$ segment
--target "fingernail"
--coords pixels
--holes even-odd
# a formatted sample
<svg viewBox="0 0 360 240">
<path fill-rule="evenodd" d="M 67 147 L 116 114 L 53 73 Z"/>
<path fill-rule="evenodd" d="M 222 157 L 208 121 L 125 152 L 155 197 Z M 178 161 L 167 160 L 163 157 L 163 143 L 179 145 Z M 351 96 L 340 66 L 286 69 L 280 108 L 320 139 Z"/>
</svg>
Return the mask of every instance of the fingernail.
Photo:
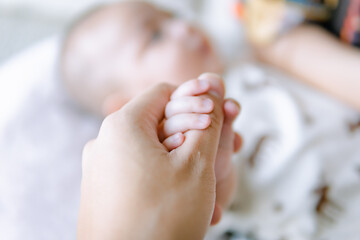
<svg viewBox="0 0 360 240">
<path fill-rule="evenodd" d="M 222 79 L 220 75 L 213 73 L 205 73 L 201 75 L 200 75 L 198 79 L 201 80 L 205 80 L 209 81 L 209 79 L 214 79 L 218 81 L 222 81 Z M 222 96 L 221 92 L 217 92 L 217 90 L 216 86 L 214 90 L 213 88 L 208 92 L 212 95 L 218 98 L 222 98 Z M 211 86 L 210 82 L 209 83 Z"/>
<path fill-rule="evenodd" d="M 211 78 L 219 79 L 220 80 L 222 79 L 220 75 L 213 73 L 205 73 L 201 74 L 198 78 L 200 80 L 205 80 Z"/>
<path fill-rule="evenodd" d="M 173 139 L 172 139 L 174 143 L 180 143 L 183 139 L 183 134 L 180 132 L 176 133 L 173 137 Z"/>
<path fill-rule="evenodd" d="M 174 134 L 173 138 L 174 136 L 174 140 L 178 141 L 180 138 L 181 140 L 182 134 L 183 133 L 179 132 L 175 134 Z"/>
<path fill-rule="evenodd" d="M 208 93 L 218 98 L 222 98 L 220 94 L 216 91 L 212 90 L 211 89 Z"/>
<path fill-rule="evenodd" d="M 202 126 L 207 126 L 209 123 L 210 119 L 209 115 L 203 114 L 204 115 L 200 115 L 198 118 L 199 121 Z"/>
<path fill-rule="evenodd" d="M 227 100 L 225 104 L 227 105 L 226 107 L 231 109 L 237 113 L 237 116 L 240 112 L 240 105 L 238 103 L 231 100 L 228 101 Z"/>
<path fill-rule="evenodd" d="M 205 108 L 208 109 L 212 108 L 214 104 L 212 100 L 208 98 L 206 99 L 204 99 L 202 103 Z"/>
<path fill-rule="evenodd" d="M 206 80 L 201 80 L 199 79 L 200 88 L 203 89 L 208 89 L 210 85 L 210 83 Z"/>
</svg>

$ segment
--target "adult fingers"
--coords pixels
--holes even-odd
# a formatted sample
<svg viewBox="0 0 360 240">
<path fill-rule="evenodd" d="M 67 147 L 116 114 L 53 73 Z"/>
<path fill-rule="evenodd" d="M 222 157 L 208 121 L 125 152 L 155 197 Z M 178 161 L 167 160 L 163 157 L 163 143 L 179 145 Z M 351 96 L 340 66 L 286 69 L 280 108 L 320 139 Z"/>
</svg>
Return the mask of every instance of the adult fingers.
<svg viewBox="0 0 360 240">
<path fill-rule="evenodd" d="M 216 203 L 215 204 L 214 209 L 210 225 L 213 226 L 219 223 L 221 219 L 222 215 L 222 209 L 220 205 Z"/>
<path fill-rule="evenodd" d="M 235 153 L 239 151 L 241 148 L 243 144 L 243 138 L 239 134 L 235 132 L 234 141 L 234 151 Z"/>
<path fill-rule="evenodd" d="M 166 106 L 175 87 L 171 85 L 165 83 L 161 83 L 149 89 L 142 94 L 136 97 L 123 106 L 120 110 L 110 115 L 105 119 L 101 129 L 100 133 L 105 132 L 108 127 L 110 131 L 114 131 L 114 128 L 119 129 L 122 125 L 126 125 L 126 128 L 130 130 L 140 134 L 151 134 L 145 136 L 150 136 L 150 139 L 157 139 L 157 132 L 158 126 L 161 121 L 164 117 L 164 110 Z"/>
<path fill-rule="evenodd" d="M 237 180 L 237 175 L 236 168 L 232 167 L 229 173 L 225 178 L 220 181 L 216 183 L 216 204 L 218 204 L 221 208 L 225 209 L 228 207 L 232 200 L 235 192 L 237 183 L 236 178 Z"/>
<path fill-rule="evenodd" d="M 215 168 L 216 180 L 219 181 L 227 176 L 231 168 L 231 158 L 234 152 L 234 147 L 235 135 L 233 131 L 232 126 L 233 122 L 239 113 L 240 111 L 240 105 L 235 101 L 230 99 L 225 101 L 224 106 L 224 110 L 225 116 L 224 123 L 222 129 L 219 146 L 215 164 Z"/>
</svg>

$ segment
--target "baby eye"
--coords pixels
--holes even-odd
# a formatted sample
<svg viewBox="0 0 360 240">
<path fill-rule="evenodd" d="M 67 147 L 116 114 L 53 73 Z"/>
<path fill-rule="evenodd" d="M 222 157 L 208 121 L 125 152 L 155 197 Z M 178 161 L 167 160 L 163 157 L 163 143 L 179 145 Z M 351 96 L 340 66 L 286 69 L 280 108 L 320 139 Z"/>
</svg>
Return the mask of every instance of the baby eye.
<svg viewBox="0 0 360 240">
<path fill-rule="evenodd" d="M 160 41 L 162 39 L 163 35 L 162 31 L 159 29 L 157 29 L 152 32 L 150 42 L 153 43 Z"/>
</svg>

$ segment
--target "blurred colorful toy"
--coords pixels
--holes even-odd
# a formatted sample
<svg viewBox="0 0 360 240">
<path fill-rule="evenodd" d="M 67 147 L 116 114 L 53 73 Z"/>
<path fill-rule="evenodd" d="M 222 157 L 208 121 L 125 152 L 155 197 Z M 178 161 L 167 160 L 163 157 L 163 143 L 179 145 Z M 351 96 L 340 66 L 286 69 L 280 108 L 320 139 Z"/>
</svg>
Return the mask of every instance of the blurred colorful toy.
<svg viewBox="0 0 360 240">
<path fill-rule="evenodd" d="M 351 44 L 360 46 L 360 0 L 272 0 L 238 0 L 235 10 L 237 16 L 244 21 L 250 41 L 255 44 L 259 45 L 263 45 L 272 41 L 277 37 L 295 26 L 305 21 L 320 24 L 341 37 L 341 39 Z"/>
</svg>

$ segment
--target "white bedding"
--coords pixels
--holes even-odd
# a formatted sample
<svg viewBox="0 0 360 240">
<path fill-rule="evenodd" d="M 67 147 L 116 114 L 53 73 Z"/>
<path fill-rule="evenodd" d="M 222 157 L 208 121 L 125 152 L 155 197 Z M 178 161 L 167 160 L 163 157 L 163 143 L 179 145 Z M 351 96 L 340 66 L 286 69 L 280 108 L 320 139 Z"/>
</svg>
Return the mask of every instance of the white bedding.
<svg viewBox="0 0 360 240">
<path fill-rule="evenodd" d="M 228 95 L 238 100 L 243 106 L 242 114 L 233 127 L 244 135 L 245 143 L 242 152 L 233 159 L 238 163 L 239 183 L 237 195 L 231 212 L 227 213 L 220 225 L 212 230 L 209 239 L 218 239 L 227 230 L 238 236 L 237 240 L 246 235 L 249 239 L 303 239 L 357 239 L 360 234 L 360 168 L 360 129 L 353 128 L 360 121 L 360 114 L 352 109 L 339 102 L 265 66 L 253 64 L 246 64 L 228 72 L 227 83 Z M 320 198 L 319 189 L 325 186 L 329 186 L 328 197 L 329 201 L 320 212 L 315 212 Z M 256 155 L 256 147 L 262 136 L 267 136 Z"/>
<path fill-rule="evenodd" d="M 24 52 L 7 63 L 0 69 L 1 89 L 1 104 L 2 116 L 0 142 L 0 239 L 75 239 L 76 219 L 79 200 L 79 192 L 81 173 L 81 156 L 82 148 L 87 141 L 95 136 L 100 121 L 83 113 L 72 106 L 57 80 L 56 67 L 56 59 L 59 46 L 59 38 L 55 37 L 44 41 Z"/>
<path fill-rule="evenodd" d="M 234 158 L 240 173 L 238 192 L 232 211 L 227 213 L 220 225 L 210 230 L 208 239 L 260 239 L 264 240 L 281 239 L 358 239 L 360 222 L 360 129 L 350 130 L 350 125 L 359 121 L 359 113 L 328 97 L 312 90 L 275 71 L 264 66 L 251 63 L 230 68 L 226 76 L 228 95 L 239 100 L 244 108 L 242 114 L 235 124 L 235 128 L 245 136 L 244 150 Z M 27 239 L 75 239 L 76 220 L 79 201 L 79 191 L 81 172 L 81 152 L 84 144 L 96 135 L 100 121 L 82 112 L 71 104 L 58 81 L 56 69 L 56 61 L 59 45 L 58 36 L 44 41 L 15 57 L 0 68 L 0 239 L 18 240 Z M 227 36 L 230 42 L 218 37 L 217 42 L 228 62 L 235 57 L 230 54 L 243 47 L 240 36 L 236 43 L 231 37 L 242 31 L 228 24 L 231 20 L 224 17 L 212 31 L 213 36 Z M 315 190 L 324 183 L 331 186 L 330 199 L 342 207 L 339 212 L 335 210 L 333 222 L 317 215 L 314 211 L 318 198 Z M 211 15 L 219 1 L 209 1 L 202 18 L 209 28 Z M 257 145 L 262 146 L 255 156 L 254 151 Z M 223 238 L 232 234 L 233 238 Z"/>
</svg>

